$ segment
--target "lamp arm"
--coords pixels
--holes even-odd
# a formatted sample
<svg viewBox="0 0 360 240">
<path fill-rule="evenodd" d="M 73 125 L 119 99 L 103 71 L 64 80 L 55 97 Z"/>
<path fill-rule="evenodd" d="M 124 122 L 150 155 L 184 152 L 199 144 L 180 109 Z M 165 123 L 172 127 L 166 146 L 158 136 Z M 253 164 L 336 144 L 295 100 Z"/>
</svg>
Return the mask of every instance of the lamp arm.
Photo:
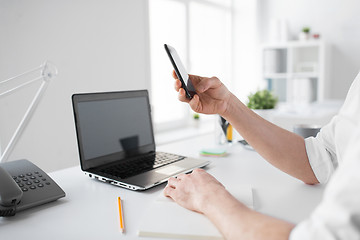
<svg viewBox="0 0 360 240">
<path fill-rule="evenodd" d="M 0 81 L 0 84 L 5 84 L 3 83 L 9 82 L 13 80 L 26 75 L 40 70 L 44 68 L 44 67 L 47 63 L 46 61 L 44 64 L 40 65 L 40 66 L 33 69 L 25 72 L 18 75 L 2 81 Z"/>
<path fill-rule="evenodd" d="M 38 77 L 40 78 L 36 78 L 28 81 L 17 86 L 13 88 L 8 90 L 1 93 L 0 92 L 0 97 L 3 97 L 7 95 L 12 93 L 14 91 L 23 88 L 21 87 L 25 87 L 25 86 L 37 81 L 43 79 L 43 77 Z M 0 84 L 3 83 L 2 81 Z"/>
<path fill-rule="evenodd" d="M 25 128 L 29 122 L 35 110 L 39 104 L 46 90 L 48 85 L 51 78 L 57 75 L 57 70 L 55 66 L 51 66 L 54 68 L 50 70 L 48 63 L 46 62 L 38 68 L 29 71 L 7 80 L 0 82 L 0 84 L 12 80 L 16 78 L 41 69 L 41 77 L 28 81 L 3 93 L 0 94 L 0 97 L 11 92 L 27 85 L 37 80 L 43 79 L 43 80 L 38 90 L 33 98 L 22 119 L 18 126 L 1 156 L 0 162 L 6 162 L 15 145 L 22 134 Z"/>
</svg>

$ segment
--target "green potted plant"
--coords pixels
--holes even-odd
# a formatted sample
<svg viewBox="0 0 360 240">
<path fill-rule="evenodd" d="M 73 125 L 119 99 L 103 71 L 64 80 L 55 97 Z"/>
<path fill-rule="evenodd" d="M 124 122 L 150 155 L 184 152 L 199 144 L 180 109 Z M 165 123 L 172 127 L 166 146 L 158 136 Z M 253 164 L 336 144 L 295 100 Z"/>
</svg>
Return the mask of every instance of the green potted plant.
<svg viewBox="0 0 360 240">
<path fill-rule="evenodd" d="M 194 113 L 193 116 L 194 120 L 199 120 L 200 119 L 200 115 L 198 113 Z"/>
<path fill-rule="evenodd" d="M 299 40 L 309 40 L 310 38 L 310 27 L 303 27 L 301 32 L 299 34 Z"/>
<path fill-rule="evenodd" d="M 199 113 L 194 112 L 193 115 L 193 120 L 192 122 L 194 127 L 197 127 L 195 128 L 199 127 L 200 123 L 200 117 Z"/>
<path fill-rule="evenodd" d="M 308 33 L 306 34 L 310 33 L 310 28 L 308 27 L 303 27 L 302 31 L 305 33 Z"/>
<path fill-rule="evenodd" d="M 249 97 L 248 95 L 248 100 L 247 107 L 251 108 L 252 109 L 274 109 L 278 101 L 278 99 L 277 97 L 273 95 L 273 93 L 268 90 L 264 89 L 265 90 L 259 90 L 254 93 L 250 93 Z"/>
<path fill-rule="evenodd" d="M 277 103 L 278 103 L 278 97 L 268 90 L 264 89 L 265 90 L 259 90 L 254 93 L 250 93 L 249 97 L 248 95 L 248 100 L 247 107 L 254 110 L 254 112 L 255 112 L 265 119 L 269 120 L 270 114 L 270 110 L 275 108 Z"/>
</svg>

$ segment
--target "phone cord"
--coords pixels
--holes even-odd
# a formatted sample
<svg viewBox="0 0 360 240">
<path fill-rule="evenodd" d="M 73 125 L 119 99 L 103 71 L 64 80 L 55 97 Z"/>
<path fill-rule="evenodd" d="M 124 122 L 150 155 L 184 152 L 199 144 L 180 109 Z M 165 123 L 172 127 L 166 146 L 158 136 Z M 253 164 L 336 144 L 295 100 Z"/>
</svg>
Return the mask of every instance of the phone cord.
<svg viewBox="0 0 360 240">
<path fill-rule="evenodd" d="M 17 205 L 16 202 L 13 206 L 5 207 L 0 205 L 0 217 L 5 217 L 14 216 L 16 213 Z"/>
</svg>

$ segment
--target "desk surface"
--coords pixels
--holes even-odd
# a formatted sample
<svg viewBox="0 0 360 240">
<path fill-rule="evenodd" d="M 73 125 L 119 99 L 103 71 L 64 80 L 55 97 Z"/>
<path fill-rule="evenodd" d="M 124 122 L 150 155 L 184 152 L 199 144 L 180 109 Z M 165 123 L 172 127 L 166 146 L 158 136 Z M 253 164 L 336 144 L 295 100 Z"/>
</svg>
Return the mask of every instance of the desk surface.
<svg viewBox="0 0 360 240">
<path fill-rule="evenodd" d="M 78 166 L 50 173 L 50 175 L 63 189 L 67 193 L 66 197 L 55 202 L 24 211 L 11 218 L 0 218 L 0 234 L 2 239 L 16 238 L 33 239 L 82 239 L 138 239 L 137 231 L 145 209 L 150 206 L 155 199 L 163 190 L 165 184 L 156 187 L 143 192 L 137 192 L 117 187 L 91 179 L 84 175 Z M 200 148 L 214 146 L 214 138 L 212 134 L 206 134 L 193 139 L 181 141 L 161 146 L 157 150 L 170 152 L 200 158 L 206 158 L 212 163 L 205 169 L 225 185 L 248 184 L 253 187 L 254 206 L 257 211 L 296 223 L 306 218 L 321 200 L 324 186 L 308 186 L 273 167 L 255 152 L 244 148 L 239 144 L 233 144 L 229 149 L 229 156 L 220 158 L 199 157 Z M 122 197 L 126 232 L 125 234 L 120 233 L 117 199 L 118 195 Z"/>
</svg>

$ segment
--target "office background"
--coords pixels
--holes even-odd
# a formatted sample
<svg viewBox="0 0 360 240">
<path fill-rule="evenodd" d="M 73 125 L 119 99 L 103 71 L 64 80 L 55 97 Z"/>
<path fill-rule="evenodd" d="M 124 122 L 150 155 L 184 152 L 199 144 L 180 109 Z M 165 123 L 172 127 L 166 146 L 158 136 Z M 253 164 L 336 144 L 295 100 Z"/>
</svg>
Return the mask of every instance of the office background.
<svg viewBox="0 0 360 240">
<path fill-rule="evenodd" d="M 51 83 L 43 99 L 11 155 L 10 160 L 26 158 L 32 161 L 46 171 L 51 171 L 79 164 L 71 103 L 71 94 L 78 92 L 109 91 L 140 89 L 151 89 L 151 63 L 149 15 L 149 4 L 147 0 L 78 0 L 74 1 L 44 0 L 0 0 L 0 80 L 6 79 L 39 65 L 45 60 L 51 60 L 59 69 L 59 74 Z M 230 87 L 241 99 L 259 85 L 260 65 L 259 44 L 268 41 L 270 20 L 276 18 L 286 19 L 291 37 L 295 37 L 302 27 L 307 25 L 321 34 L 321 38 L 331 44 L 331 51 L 325 97 L 331 99 L 344 99 L 351 83 L 359 70 L 360 49 L 357 45 L 360 40 L 360 17 L 355 10 L 360 8 L 360 2 L 355 0 L 333 1 L 321 1 L 299 0 L 289 2 L 284 0 L 246 0 L 242 1 L 232 0 L 231 5 L 233 17 L 231 22 L 232 34 L 232 65 Z M 23 105 L 27 100 L 27 92 L 11 98 L 16 107 L 10 106 L 8 102 L 0 102 L 1 109 L 0 128 L 1 139 L 8 139 L 14 129 L 13 118 L 7 118 L 7 111 L 16 115 L 17 105 Z M 216 1 L 198 1 L 211 4 Z M 169 65 L 163 70 L 169 72 Z M 190 0 L 177 0 L 182 3 Z"/>
</svg>

